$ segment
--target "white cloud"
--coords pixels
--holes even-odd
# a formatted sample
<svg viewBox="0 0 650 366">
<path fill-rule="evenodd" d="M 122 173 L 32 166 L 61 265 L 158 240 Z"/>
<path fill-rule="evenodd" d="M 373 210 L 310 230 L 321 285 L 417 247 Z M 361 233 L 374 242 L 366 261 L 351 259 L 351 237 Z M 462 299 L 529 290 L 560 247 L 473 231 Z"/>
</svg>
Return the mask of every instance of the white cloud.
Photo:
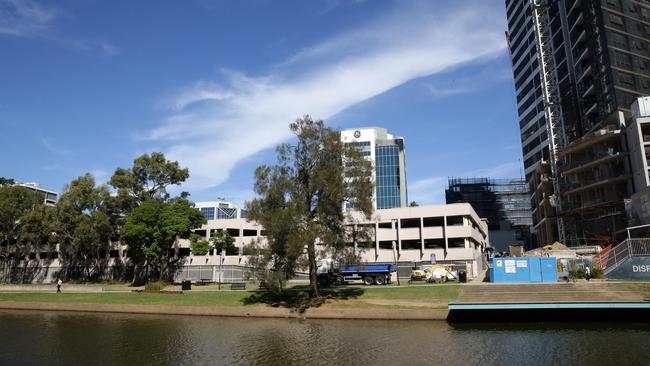
<svg viewBox="0 0 650 366">
<path fill-rule="evenodd" d="M 447 177 L 437 176 L 439 177 L 431 177 L 418 180 L 408 185 L 408 189 L 409 201 L 414 201 L 421 205 L 428 204 L 445 203 L 445 190 L 447 183 Z"/>
<path fill-rule="evenodd" d="M 192 176 L 187 184 L 191 189 L 203 189 L 215 186 L 227 180 L 230 171 L 237 162 L 260 151 L 274 146 L 290 137 L 288 123 L 305 114 L 318 118 L 327 119 L 347 108 L 414 79 L 442 72 L 453 66 L 496 55 L 505 46 L 503 37 L 504 21 L 498 7 L 483 1 L 463 3 L 464 8 L 445 12 L 439 11 L 449 5 L 426 2 L 417 3 L 406 10 L 395 11 L 376 21 L 303 50 L 286 62 L 275 66 L 269 75 L 254 77 L 231 71 L 222 71 L 228 81 L 224 83 L 201 81 L 181 89 L 174 98 L 166 100 L 166 105 L 173 111 L 163 123 L 148 134 L 150 139 L 167 144 L 166 155 L 189 167 Z"/>
<path fill-rule="evenodd" d="M 58 147 L 50 143 L 47 139 L 43 138 L 41 138 L 41 142 L 44 148 L 50 152 L 57 155 L 61 156 L 68 155 L 69 151 L 64 149 L 60 147 Z"/>
<path fill-rule="evenodd" d="M 2 0 L 0 3 L 0 34 L 5 34 L 23 37 L 35 36 L 49 29 L 52 22 L 60 13 L 54 9 L 43 7 L 29 0 Z"/>
<path fill-rule="evenodd" d="M 109 179 L 109 175 L 108 174 L 105 170 L 101 169 L 95 169 L 89 172 L 92 174 L 95 179 L 96 185 L 100 185 L 105 184 L 107 183 Z"/>
<path fill-rule="evenodd" d="M 59 32 L 54 23 L 58 19 L 67 14 L 62 11 L 53 7 L 42 6 L 35 2 L 30 0 L 0 0 L 0 35 L 5 35 L 26 38 L 36 38 L 51 41 L 84 53 L 94 54 L 104 56 L 112 56 L 119 53 L 119 48 L 109 43 L 77 38 L 64 35 Z"/>
<path fill-rule="evenodd" d="M 439 97 L 443 97 L 476 92 L 492 86 L 496 83 L 508 80 L 512 80 L 512 72 L 507 68 L 497 67 L 491 63 L 471 73 L 467 73 L 459 77 L 452 79 L 447 79 L 435 80 L 425 83 L 425 86 L 434 98 Z"/>
</svg>

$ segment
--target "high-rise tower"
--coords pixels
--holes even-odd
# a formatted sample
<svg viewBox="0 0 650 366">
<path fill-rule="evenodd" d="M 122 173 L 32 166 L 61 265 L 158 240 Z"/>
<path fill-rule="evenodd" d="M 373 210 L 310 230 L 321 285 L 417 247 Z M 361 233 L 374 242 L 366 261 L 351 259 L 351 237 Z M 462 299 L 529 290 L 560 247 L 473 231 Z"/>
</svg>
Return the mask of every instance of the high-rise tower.
<svg viewBox="0 0 650 366">
<path fill-rule="evenodd" d="M 383 209 L 407 206 L 407 198 L 405 151 L 403 138 L 389 134 L 385 128 L 369 127 L 365 128 L 354 128 L 341 131 L 341 140 L 345 143 L 354 143 L 361 151 L 364 156 L 373 163 L 373 180 L 376 186 L 373 196 L 373 205 L 375 209 Z"/>
<path fill-rule="evenodd" d="M 638 97 L 650 94 L 650 0 L 506 0 L 514 74 L 519 108 L 522 145 L 527 179 L 536 185 L 531 187 L 534 223 L 534 228 L 542 230 L 544 222 L 558 223 L 555 235 L 547 229 L 545 243 L 565 236 L 568 244 L 575 245 L 605 240 L 623 232 L 626 225 L 624 202 L 633 192 L 625 131 L 627 122 L 631 117 L 630 106 Z M 544 123 L 533 124 L 528 118 L 528 111 L 520 107 L 527 105 L 526 97 L 538 101 L 541 96 Z M 551 98 L 544 99 L 544 86 L 550 86 Z M 548 151 L 549 169 L 545 168 L 545 151 Z M 549 120 L 549 110 L 553 111 L 553 120 Z M 532 83 L 520 80 L 533 78 Z M 543 81 L 547 75 L 550 83 Z M 552 147 L 555 140 L 555 155 Z M 545 67 L 550 73 L 543 73 Z M 526 61 L 530 66 L 523 66 Z"/>
</svg>

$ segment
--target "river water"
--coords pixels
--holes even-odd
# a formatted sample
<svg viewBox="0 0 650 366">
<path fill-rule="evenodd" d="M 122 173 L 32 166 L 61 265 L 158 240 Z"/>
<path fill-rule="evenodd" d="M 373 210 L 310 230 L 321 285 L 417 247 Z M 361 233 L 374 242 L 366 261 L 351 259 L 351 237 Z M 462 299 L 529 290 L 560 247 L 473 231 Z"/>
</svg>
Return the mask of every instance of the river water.
<svg viewBox="0 0 650 366">
<path fill-rule="evenodd" d="M 574 323 L 461 324 L 455 325 L 442 321 L 360 321 L 259 319 L 171 316 L 83 314 L 75 313 L 0 311 L 0 365 L 328 365 L 528 365 L 650 365 L 650 324 Z"/>
</svg>

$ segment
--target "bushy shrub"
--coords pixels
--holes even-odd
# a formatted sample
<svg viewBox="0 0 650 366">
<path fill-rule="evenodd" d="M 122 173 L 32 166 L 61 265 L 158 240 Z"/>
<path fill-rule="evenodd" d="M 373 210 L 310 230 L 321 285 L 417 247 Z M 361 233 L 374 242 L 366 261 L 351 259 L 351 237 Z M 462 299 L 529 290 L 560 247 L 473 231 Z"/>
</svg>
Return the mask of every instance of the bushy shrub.
<svg viewBox="0 0 650 366">
<path fill-rule="evenodd" d="M 579 267 L 572 267 L 569 271 L 570 277 L 574 279 L 584 279 L 585 277 L 585 272 L 583 268 Z"/>
<path fill-rule="evenodd" d="M 160 291 L 165 288 L 166 284 L 163 282 L 160 281 L 156 282 L 150 282 L 146 284 L 145 285 L 145 290 L 150 291 Z"/>
<path fill-rule="evenodd" d="M 591 270 L 591 277 L 597 279 L 604 278 L 604 273 L 602 269 L 598 267 L 592 267 Z"/>
</svg>

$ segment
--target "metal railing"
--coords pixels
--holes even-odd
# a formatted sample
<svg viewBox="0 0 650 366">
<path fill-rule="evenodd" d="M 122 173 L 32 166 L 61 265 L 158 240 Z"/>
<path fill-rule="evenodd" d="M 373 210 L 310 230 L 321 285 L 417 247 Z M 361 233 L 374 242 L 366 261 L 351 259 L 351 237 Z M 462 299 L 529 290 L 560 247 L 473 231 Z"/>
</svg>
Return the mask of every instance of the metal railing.
<svg viewBox="0 0 650 366">
<path fill-rule="evenodd" d="M 622 263 L 632 256 L 650 256 L 650 239 L 643 238 L 645 239 L 627 239 L 609 250 L 605 250 L 593 257 L 593 263 L 603 269 L 605 274 L 609 273 L 618 267 Z"/>
</svg>

